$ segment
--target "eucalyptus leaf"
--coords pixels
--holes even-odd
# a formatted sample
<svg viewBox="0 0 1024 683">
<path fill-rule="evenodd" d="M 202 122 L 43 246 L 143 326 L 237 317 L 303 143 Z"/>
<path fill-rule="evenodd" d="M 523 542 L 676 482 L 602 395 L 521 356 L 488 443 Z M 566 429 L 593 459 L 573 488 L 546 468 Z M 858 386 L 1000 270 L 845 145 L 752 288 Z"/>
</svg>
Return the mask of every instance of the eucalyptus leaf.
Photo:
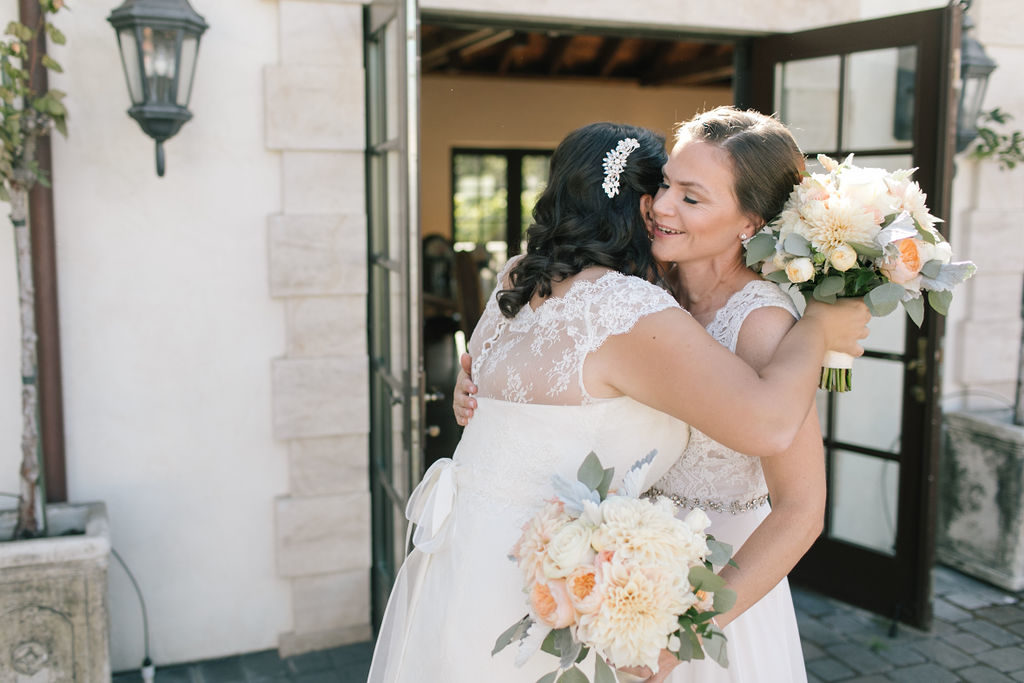
<svg viewBox="0 0 1024 683">
<path fill-rule="evenodd" d="M 606 468 L 604 472 L 602 480 L 597 489 L 600 499 L 603 500 L 607 497 L 610 486 L 614 476 L 615 468 Z"/>
<path fill-rule="evenodd" d="M 822 279 L 815 288 L 814 293 L 815 298 L 834 296 L 843 293 L 845 282 L 843 276 L 831 275 Z"/>
<path fill-rule="evenodd" d="M 928 291 L 928 302 L 934 310 L 942 315 L 947 315 L 949 306 L 952 300 L 952 291 Z"/>
<path fill-rule="evenodd" d="M 498 637 L 492 650 L 492 656 L 499 652 L 514 641 L 521 640 L 526 633 L 529 627 L 533 622 L 530 616 L 527 615 L 507 629 Z"/>
<path fill-rule="evenodd" d="M 682 661 L 689 661 L 693 659 L 704 659 L 704 653 L 701 646 L 701 641 L 690 628 L 682 629 L 678 632 L 680 639 L 680 648 L 677 656 Z"/>
<path fill-rule="evenodd" d="M 745 245 L 746 255 L 746 265 L 751 266 L 772 256 L 775 252 L 775 245 L 777 240 L 771 235 L 764 233 L 759 233 L 749 240 Z"/>
<path fill-rule="evenodd" d="M 714 593 L 713 604 L 714 610 L 719 613 L 724 613 L 730 610 L 735 604 L 737 600 L 737 595 L 735 591 L 727 588 L 722 588 Z"/>
<path fill-rule="evenodd" d="M 558 683 L 590 683 L 585 674 L 577 667 L 574 665 L 568 669 L 557 679 Z"/>
<path fill-rule="evenodd" d="M 598 489 L 604 477 L 604 470 L 596 453 L 591 451 L 586 457 L 578 469 L 577 476 L 578 480 L 594 491 Z"/>
<path fill-rule="evenodd" d="M 924 301 L 923 297 L 918 297 L 905 300 L 902 303 L 905 310 L 908 315 L 918 328 L 920 327 L 923 321 L 924 313 Z"/>
<path fill-rule="evenodd" d="M 916 228 L 921 239 L 933 245 L 937 243 L 937 240 L 934 234 L 930 231 L 926 229 L 915 219 L 914 224 Z"/>
<path fill-rule="evenodd" d="M 565 630 L 563 629 L 549 631 L 541 646 L 542 651 L 560 658 L 561 654 L 557 648 L 556 641 L 559 630 Z"/>
<path fill-rule="evenodd" d="M 705 635 L 703 639 L 703 647 L 708 656 L 723 667 L 728 667 L 728 659 L 726 643 L 726 639 L 723 633 L 715 627 L 711 626 L 711 633 Z"/>
<path fill-rule="evenodd" d="M 555 683 L 558 674 L 558 670 L 548 673 L 535 683 Z"/>
<path fill-rule="evenodd" d="M 691 568 L 688 577 L 691 584 L 696 589 L 711 592 L 715 592 L 724 587 L 726 583 L 724 579 L 705 567 L 699 565 Z"/>
<path fill-rule="evenodd" d="M 778 284 L 782 284 L 789 283 L 789 279 L 784 270 L 777 270 L 766 274 L 762 277 L 770 281 Z"/>
<path fill-rule="evenodd" d="M 811 256 L 811 251 L 810 242 L 802 236 L 796 233 L 790 233 L 784 240 L 783 245 L 786 252 L 796 256 Z"/>
<path fill-rule="evenodd" d="M 707 537 L 707 545 L 710 553 L 707 559 L 714 565 L 719 566 L 723 566 L 728 562 L 732 555 L 733 547 L 727 543 L 721 542 L 711 537 Z"/>
<path fill-rule="evenodd" d="M 595 662 L 594 683 L 617 683 L 616 677 L 610 666 L 606 663 L 604 659 L 600 654 L 595 654 Z"/>
<path fill-rule="evenodd" d="M 871 290 L 865 297 L 865 302 L 874 316 L 879 317 L 884 317 L 893 311 L 902 299 L 905 292 L 905 288 L 898 284 L 889 282 L 879 286 Z"/>
</svg>

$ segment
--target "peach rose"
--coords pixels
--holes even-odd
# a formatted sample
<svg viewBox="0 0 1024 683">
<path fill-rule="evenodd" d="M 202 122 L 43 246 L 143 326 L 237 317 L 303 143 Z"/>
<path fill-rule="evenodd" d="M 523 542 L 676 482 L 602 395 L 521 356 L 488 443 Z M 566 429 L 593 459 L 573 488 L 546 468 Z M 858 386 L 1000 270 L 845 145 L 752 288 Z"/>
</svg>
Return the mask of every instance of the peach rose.
<svg viewBox="0 0 1024 683">
<path fill-rule="evenodd" d="M 597 569 L 593 566 L 583 566 L 573 571 L 566 580 L 567 588 L 570 601 L 575 611 L 581 614 L 592 613 L 599 608 L 603 595 L 598 579 Z"/>
<path fill-rule="evenodd" d="M 574 623 L 576 619 L 576 614 L 571 603 L 565 580 L 553 580 L 546 583 L 538 582 L 533 585 L 530 596 L 530 605 L 538 621 L 554 629 L 564 628 Z"/>
<path fill-rule="evenodd" d="M 918 240 L 914 238 L 906 238 L 893 243 L 898 249 L 898 255 L 888 258 L 881 264 L 880 269 L 891 282 L 898 284 L 904 284 L 918 275 L 923 264 Z"/>
</svg>

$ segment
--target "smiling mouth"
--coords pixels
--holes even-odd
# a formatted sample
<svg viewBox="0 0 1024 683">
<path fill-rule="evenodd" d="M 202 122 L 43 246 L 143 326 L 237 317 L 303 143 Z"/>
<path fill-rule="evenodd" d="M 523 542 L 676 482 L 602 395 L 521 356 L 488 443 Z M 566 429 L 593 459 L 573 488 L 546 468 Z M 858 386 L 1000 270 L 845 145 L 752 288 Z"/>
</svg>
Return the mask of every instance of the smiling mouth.
<svg viewBox="0 0 1024 683">
<path fill-rule="evenodd" d="M 668 235 L 679 235 L 684 234 L 683 231 L 678 231 L 667 229 L 659 224 L 655 226 L 655 231 L 661 234 Z"/>
</svg>

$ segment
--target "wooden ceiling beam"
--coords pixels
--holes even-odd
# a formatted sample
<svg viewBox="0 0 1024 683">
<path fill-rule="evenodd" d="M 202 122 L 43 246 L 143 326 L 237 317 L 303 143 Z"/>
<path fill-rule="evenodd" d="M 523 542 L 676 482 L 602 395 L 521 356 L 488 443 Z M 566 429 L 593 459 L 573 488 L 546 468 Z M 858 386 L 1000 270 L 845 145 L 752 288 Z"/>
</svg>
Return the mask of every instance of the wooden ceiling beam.
<svg viewBox="0 0 1024 683">
<path fill-rule="evenodd" d="M 641 79 L 642 85 L 657 85 L 669 83 L 681 85 L 696 85 L 713 82 L 732 77 L 734 71 L 733 54 L 729 53 L 717 51 L 679 64 L 660 63 L 645 72 Z"/>
<path fill-rule="evenodd" d="M 572 40 L 572 36 L 561 35 L 549 39 L 550 41 L 541 63 L 550 65 L 548 69 L 548 75 L 557 75 L 564 65 L 566 55 L 570 46 Z"/>
<path fill-rule="evenodd" d="M 422 52 L 421 57 L 421 65 L 424 70 L 431 70 L 443 65 L 449 61 L 451 54 L 461 49 L 492 37 L 498 32 L 494 29 L 489 28 L 475 31 L 453 38 Z"/>
<path fill-rule="evenodd" d="M 602 44 L 595 61 L 598 67 L 597 72 L 601 78 L 607 78 L 612 72 L 619 61 L 617 55 L 623 43 L 624 39 L 620 38 L 605 38 Z"/>
</svg>

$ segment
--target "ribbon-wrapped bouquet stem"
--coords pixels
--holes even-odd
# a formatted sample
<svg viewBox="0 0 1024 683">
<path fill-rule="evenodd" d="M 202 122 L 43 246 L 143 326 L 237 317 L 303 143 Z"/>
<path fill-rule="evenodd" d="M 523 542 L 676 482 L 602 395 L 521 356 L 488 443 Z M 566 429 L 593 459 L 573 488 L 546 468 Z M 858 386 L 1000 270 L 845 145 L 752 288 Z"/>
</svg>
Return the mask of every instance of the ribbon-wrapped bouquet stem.
<svg viewBox="0 0 1024 683">
<path fill-rule="evenodd" d="M 537 683 L 586 683 L 589 679 L 577 665 L 594 650 L 594 683 L 615 683 L 613 668 L 646 666 L 657 672 L 659 653 L 668 648 L 681 660 L 710 657 L 726 667 L 725 636 L 712 619 L 732 607 L 737 596 L 711 568 L 730 562 L 731 548 L 704 533 L 711 521 L 701 510 L 693 510 L 684 520 L 675 517 L 675 506 L 667 497 L 654 500 L 639 497 L 654 453 L 635 464 L 625 476 L 619 490 L 609 493 L 614 469 L 604 469 L 595 453 L 589 454 L 579 469 L 577 482 L 554 477 L 556 495 L 526 525 L 510 557 L 520 567 L 529 613 L 497 638 L 494 654 L 513 643 L 519 644 L 516 661 L 519 666 L 540 649 L 558 658 L 557 667 Z"/>
<path fill-rule="evenodd" d="M 925 298 L 932 309 L 944 316 L 948 311 L 954 287 L 973 275 L 977 267 L 971 262 L 952 262 L 952 248 L 935 227 L 941 221 L 929 212 L 925 195 L 911 176 L 916 169 L 893 171 L 855 166 L 852 153 L 841 163 L 821 154 L 817 157 L 825 173 L 805 173 L 800 184 L 796 186 L 780 215 L 745 243 L 747 265 L 760 269 L 765 278 L 781 284 L 794 284 L 806 298 L 831 303 L 838 297 L 863 297 L 874 316 L 888 316 L 900 303 L 918 327 L 924 318 Z M 829 351 L 822 371 L 820 387 L 831 391 L 849 391 L 852 387 L 852 357 Z"/>
</svg>

